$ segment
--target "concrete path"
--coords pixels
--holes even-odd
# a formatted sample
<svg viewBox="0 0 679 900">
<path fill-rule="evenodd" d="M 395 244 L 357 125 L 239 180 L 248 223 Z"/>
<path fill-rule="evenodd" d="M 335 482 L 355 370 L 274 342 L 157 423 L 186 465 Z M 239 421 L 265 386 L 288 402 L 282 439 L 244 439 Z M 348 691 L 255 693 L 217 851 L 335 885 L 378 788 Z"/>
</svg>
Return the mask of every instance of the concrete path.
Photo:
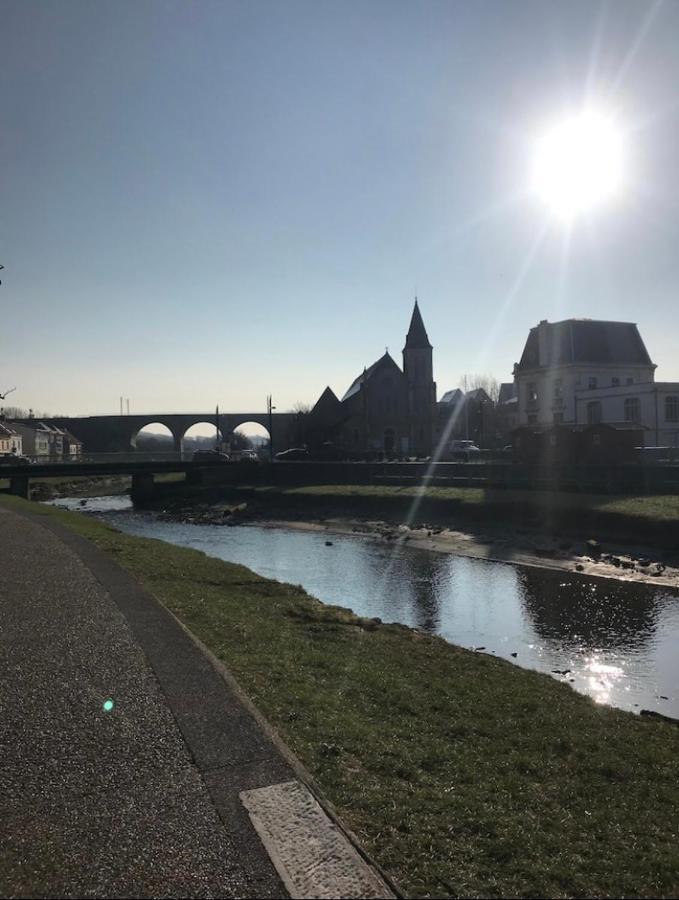
<svg viewBox="0 0 679 900">
<path fill-rule="evenodd" d="M 50 522 L 40 522 L 0 509 L 0 895 L 19 897 L 179 897 L 394 896 L 319 808 L 288 763 L 202 651 L 170 615 L 124 571 L 84 539 Z M 294 797 L 301 786 L 310 814 L 290 809 L 289 818 L 320 835 L 318 815 L 325 819 L 331 843 L 304 838 L 310 849 L 300 854 L 300 833 L 270 813 L 273 797 Z M 336 860 L 343 855 L 348 888 L 345 894 Z"/>
</svg>

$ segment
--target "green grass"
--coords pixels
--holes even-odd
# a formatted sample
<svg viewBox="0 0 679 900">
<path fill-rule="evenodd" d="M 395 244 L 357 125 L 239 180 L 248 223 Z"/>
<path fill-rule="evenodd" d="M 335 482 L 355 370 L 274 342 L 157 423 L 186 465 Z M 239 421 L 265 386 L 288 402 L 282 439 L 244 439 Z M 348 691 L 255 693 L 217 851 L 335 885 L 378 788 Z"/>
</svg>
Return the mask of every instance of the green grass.
<svg viewBox="0 0 679 900">
<path fill-rule="evenodd" d="M 33 505 L 30 510 L 54 517 L 85 536 L 131 572 L 170 609 L 224 662 L 253 700 L 299 756 L 366 848 L 410 895 L 420 897 L 481 896 L 557 897 L 676 896 L 679 891 L 679 728 L 597 705 L 552 679 L 398 626 L 379 626 L 341 609 L 324 606 L 297 587 L 263 579 L 246 569 L 157 541 L 130 537 L 84 516 Z M 27 508 L 22 501 L 6 497 L 1 502 L 18 509 Z"/>
</svg>

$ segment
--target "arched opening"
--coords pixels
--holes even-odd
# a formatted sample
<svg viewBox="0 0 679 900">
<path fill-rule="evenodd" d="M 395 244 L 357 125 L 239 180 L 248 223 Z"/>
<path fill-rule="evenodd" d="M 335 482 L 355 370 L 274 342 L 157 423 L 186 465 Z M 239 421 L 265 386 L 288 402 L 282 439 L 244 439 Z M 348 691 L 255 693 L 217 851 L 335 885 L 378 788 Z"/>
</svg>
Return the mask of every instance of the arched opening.
<svg viewBox="0 0 679 900">
<path fill-rule="evenodd" d="M 182 438 L 181 445 L 183 459 L 189 458 L 198 450 L 224 450 L 224 438 L 221 430 L 217 429 L 215 422 L 207 421 L 196 423 L 187 429 Z"/>
<path fill-rule="evenodd" d="M 251 422 L 243 422 L 225 439 L 229 447 L 228 451 L 232 458 L 247 458 L 254 453 L 261 459 L 269 459 L 270 435 L 268 430 L 259 423 Z"/>
<path fill-rule="evenodd" d="M 161 423 L 157 422 L 153 422 L 144 426 L 133 436 L 130 443 L 133 449 L 139 452 L 161 456 L 175 453 L 175 440 L 173 435 L 169 428 Z"/>
</svg>

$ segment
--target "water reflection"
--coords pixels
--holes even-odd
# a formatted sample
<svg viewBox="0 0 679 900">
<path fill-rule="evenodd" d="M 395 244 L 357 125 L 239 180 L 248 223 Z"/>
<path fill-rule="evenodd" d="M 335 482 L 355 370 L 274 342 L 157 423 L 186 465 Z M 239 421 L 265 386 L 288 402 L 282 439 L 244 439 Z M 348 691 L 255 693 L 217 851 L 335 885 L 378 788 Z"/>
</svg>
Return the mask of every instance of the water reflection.
<svg viewBox="0 0 679 900">
<path fill-rule="evenodd" d="M 547 672 L 598 701 L 633 709 L 643 707 L 679 717 L 679 594 L 671 590 L 442 554 L 409 547 L 407 542 L 386 543 L 358 537 L 255 527 L 198 526 L 157 520 L 153 514 L 119 509 L 102 515 L 121 530 L 199 549 L 213 556 L 244 565 L 265 576 L 301 585 L 324 602 L 352 608 L 358 614 L 423 628 L 457 644 L 502 656 L 513 663 Z M 83 511 L 112 510 L 104 498 L 88 501 Z M 68 505 L 79 508 L 77 499 Z"/>
<path fill-rule="evenodd" d="M 657 625 L 657 589 L 646 585 L 615 581 L 611 579 L 595 579 L 545 570 L 544 569 L 518 569 L 522 589 L 524 606 L 538 633 L 547 640 L 557 640 L 564 646 L 595 649 L 605 646 L 611 648 L 627 648 L 640 647 L 652 639 Z"/>
</svg>

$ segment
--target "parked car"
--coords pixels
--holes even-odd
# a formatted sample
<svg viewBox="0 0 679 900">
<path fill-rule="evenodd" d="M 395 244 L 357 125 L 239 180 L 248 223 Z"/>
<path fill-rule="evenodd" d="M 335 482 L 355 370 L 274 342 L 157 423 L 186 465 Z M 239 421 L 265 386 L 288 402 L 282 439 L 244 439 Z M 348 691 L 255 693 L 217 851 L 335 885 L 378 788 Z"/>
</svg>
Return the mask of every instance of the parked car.
<svg viewBox="0 0 679 900">
<path fill-rule="evenodd" d="M 455 440 L 450 443 L 451 459 L 459 461 L 468 461 L 480 452 L 480 448 L 474 444 L 474 442 L 470 440 Z"/>
<path fill-rule="evenodd" d="M 304 448 L 290 448 L 275 454 L 275 459 L 279 461 L 299 461 L 308 460 L 310 457 L 309 451 Z"/>
<path fill-rule="evenodd" d="M 228 454 L 222 452 L 214 449 L 200 449 L 193 452 L 193 461 L 197 461 L 219 463 L 223 463 L 230 462 L 230 458 Z"/>
<path fill-rule="evenodd" d="M 231 455 L 232 460 L 239 462 L 243 462 L 247 463 L 258 462 L 259 458 L 255 450 L 248 449 L 232 452 Z"/>
<path fill-rule="evenodd" d="M 26 466 L 31 464 L 32 460 L 28 457 L 10 453 L 8 454 L 0 454 L 0 465 L 13 466 Z"/>
</svg>

